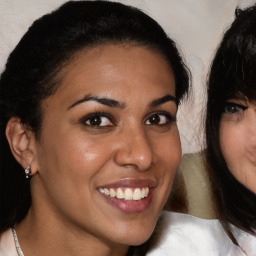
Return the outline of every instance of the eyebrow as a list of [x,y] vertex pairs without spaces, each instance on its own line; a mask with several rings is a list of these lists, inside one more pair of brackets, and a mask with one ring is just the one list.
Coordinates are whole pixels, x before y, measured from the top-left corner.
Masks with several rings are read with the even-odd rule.
[[[101,104],[111,107],[116,108],[123,109],[126,107],[125,103],[120,102],[110,98],[94,96],[94,95],[89,94],[87,95],[86,95],[81,99],[75,102],[67,108],[69,110],[79,104],[89,101],[95,101]],[[158,99],[154,100],[150,103],[150,107],[156,107],[169,101],[173,101],[177,106],[177,98],[171,95],[166,95]]]
[[86,95],[81,99],[75,102],[71,105],[68,108],[68,110],[74,107],[79,104],[83,103],[84,102],[91,101],[95,101],[102,104],[107,106],[121,109],[125,108],[125,104],[121,102],[119,102],[115,100],[110,98],[100,97],[92,95],[88,94],[90,95]]
[[178,101],[176,97],[173,96],[168,94],[169,95],[166,95],[162,97],[151,102],[150,107],[156,107],[169,101],[173,101],[176,105],[178,105]]

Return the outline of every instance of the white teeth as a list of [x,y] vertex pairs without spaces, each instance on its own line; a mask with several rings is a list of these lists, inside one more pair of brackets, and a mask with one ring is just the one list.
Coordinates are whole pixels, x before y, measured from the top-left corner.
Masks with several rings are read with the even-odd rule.
[[110,190],[110,195],[111,197],[115,197],[116,195],[116,193],[112,187]]
[[130,188],[116,188],[118,189],[110,188],[111,189],[103,188],[99,188],[99,191],[102,193],[111,197],[115,197],[119,199],[123,199],[127,201],[130,200],[139,200],[144,198],[148,196],[149,192],[149,187],[145,187],[143,188],[134,188],[136,189]]
[[141,198],[145,198],[145,188],[143,188],[141,192]]
[[147,197],[149,192],[149,188],[147,186],[145,189],[145,197]]
[[108,189],[104,188],[104,192],[106,195],[110,195],[110,193]]
[[125,197],[124,198],[124,193],[121,188],[118,188],[117,191],[117,196],[115,196],[119,199],[124,199]]
[[134,191],[133,196],[133,200],[140,200],[142,197],[142,193],[140,189],[136,188]]
[[130,188],[126,188],[124,194],[124,199],[127,200],[132,200],[133,198],[133,193],[131,189]]

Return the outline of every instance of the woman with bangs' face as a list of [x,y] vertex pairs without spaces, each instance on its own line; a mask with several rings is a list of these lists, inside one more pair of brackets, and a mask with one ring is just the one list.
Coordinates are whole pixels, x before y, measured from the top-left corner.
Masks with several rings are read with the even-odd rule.
[[256,149],[256,136],[255,132],[256,118],[255,112],[256,108],[255,103],[248,100],[242,100],[234,98],[229,100],[225,104],[224,110],[221,117],[220,128],[220,145],[221,151],[226,162],[228,168],[232,174],[238,181],[255,194],[256,192],[256,169],[255,171],[256,157],[255,151]]
[[119,3],[100,1],[70,1],[55,11],[36,20],[11,54],[0,80],[1,128],[1,168],[0,255],[38,255],[100,255],[135,255],[137,249],[132,247],[144,243],[151,235],[171,189],[175,173],[181,158],[181,148],[176,118],[179,103],[188,90],[189,84],[188,72],[174,43],[154,20],[139,10]]

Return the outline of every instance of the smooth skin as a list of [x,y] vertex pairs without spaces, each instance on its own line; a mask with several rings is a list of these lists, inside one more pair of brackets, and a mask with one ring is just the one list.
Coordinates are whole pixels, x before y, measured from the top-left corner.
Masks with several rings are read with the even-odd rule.
[[256,108],[255,104],[245,100],[232,99],[227,102],[226,106],[222,115],[220,126],[220,144],[222,153],[225,160],[229,169],[236,179],[246,187],[254,193],[256,193]]
[[[34,134],[22,126],[17,118],[13,118],[9,121],[6,133],[14,155],[25,169],[29,164],[32,170],[31,187],[32,205],[25,219],[15,226],[23,252],[27,256],[38,255],[71,255],[75,256],[86,255],[125,255],[130,245],[138,245],[147,240],[153,231],[157,220],[170,192],[175,173],[181,159],[181,146],[176,120],[175,83],[171,67],[162,55],[155,51],[146,47],[123,45],[101,45],[91,49],[87,49],[77,54],[61,72],[61,84],[56,93],[43,101],[42,105],[43,121],[40,135],[37,140]],[[127,180],[149,182],[153,184],[152,192],[152,200],[145,210],[129,213],[121,210],[112,204],[99,192],[99,188],[115,182],[122,182]]]

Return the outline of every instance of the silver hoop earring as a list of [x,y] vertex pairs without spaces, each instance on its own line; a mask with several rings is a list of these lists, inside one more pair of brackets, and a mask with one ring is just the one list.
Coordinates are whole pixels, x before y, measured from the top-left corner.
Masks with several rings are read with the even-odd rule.
[[29,176],[31,173],[31,167],[29,166],[25,169],[25,173],[26,177],[25,175],[26,179],[28,179],[31,177]]

